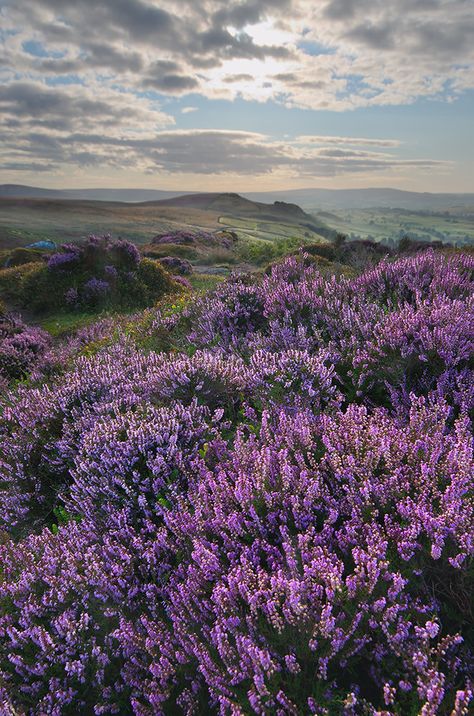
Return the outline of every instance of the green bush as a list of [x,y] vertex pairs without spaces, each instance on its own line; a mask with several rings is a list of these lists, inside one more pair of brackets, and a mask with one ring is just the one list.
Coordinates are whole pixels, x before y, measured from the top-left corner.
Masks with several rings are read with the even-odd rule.
[[130,306],[145,307],[150,305],[167,293],[170,293],[179,289],[178,283],[174,282],[172,277],[158,262],[148,258],[143,258],[139,264],[135,276],[132,280],[122,283],[121,292],[124,306]]
[[176,256],[180,258],[184,258],[190,260],[196,259],[198,257],[199,253],[197,249],[189,246],[170,243],[166,244],[148,246],[143,248],[143,255],[146,257],[159,259],[168,256]]
[[45,254],[39,250],[20,247],[18,247],[11,252],[7,259],[9,268],[10,267],[18,266],[33,262],[38,263],[43,262]]
[[44,265],[37,263],[31,263],[0,270],[0,295],[8,301],[22,305],[27,306],[29,293],[27,287],[31,281],[35,281],[33,277],[38,276],[46,270]]
[[260,241],[244,240],[238,247],[238,252],[242,260],[257,265],[263,265],[292,253],[301,246],[301,240],[297,238],[283,238],[270,241]]
[[[142,308],[150,305],[167,293],[180,290],[179,286],[168,272],[155,260],[136,258],[134,263],[120,244],[114,254],[114,244],[105,258],[101,256],[101,252],[90,250],[87,244],[81,255],[81,259],[57,266],[41,263],[31,263],[0,270],[0,295],[10,302],[38,313],[44,314],[66,310],[96,312],[100,310]],[[95,253],[97,261],[93,261]]]

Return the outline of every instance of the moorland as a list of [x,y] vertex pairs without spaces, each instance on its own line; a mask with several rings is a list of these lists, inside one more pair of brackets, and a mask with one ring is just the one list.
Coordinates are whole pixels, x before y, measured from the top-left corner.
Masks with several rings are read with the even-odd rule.
[[[51,198],[5,200],[0,298],[0,426],[0,713],[11,716],[120,714],[126,716],[274,716],[467,716],[472,699],[474,522],[472,421],[474,417],[474,249],[402,238],[394,247],[345,237],[329,223],[289,202],[266,204],[231,194],[201,194],[136,205]],[[35,239],[54,243],[26,248]]]

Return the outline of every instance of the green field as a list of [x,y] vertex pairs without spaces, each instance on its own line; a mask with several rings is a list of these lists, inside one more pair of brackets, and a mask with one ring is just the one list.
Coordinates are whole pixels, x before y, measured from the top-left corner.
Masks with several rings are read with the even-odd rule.
[[20,246],[43,239],[51,239],[57,242],[61,242],[81,239],[93,233],[98,234],[108,233],[128,239],[140,244],[149,242],[156,234],[180,228],[198,228],[211,231],[219,228],[218,217],[215,213],[197,209],[158,207],[153,204],[128,204],[105,202],[24,200],[10,200],[0,199],[0,248]]
[[370,238],[376,241],[389,240],[396,241],[404,235],[417,240],[424,240],[448,242],[460,245],[472,244],[474,240],[474,209],[467,209],[463,207],[441,212],[426,212],[397,209],[346,209],[342,210],[334,209],[329,213],[321,212],[316,215],[334,228],[352,238]]
[[326,242],[325,238],[314,230],[304,226],[276,221],[273,222],[251,218],[239,218],[228,216],[220,216],[219,223],[225,228],[233,230],[241,237],[249,239],[269,241],[273,241],[276,239],[297,239],[303,242]]

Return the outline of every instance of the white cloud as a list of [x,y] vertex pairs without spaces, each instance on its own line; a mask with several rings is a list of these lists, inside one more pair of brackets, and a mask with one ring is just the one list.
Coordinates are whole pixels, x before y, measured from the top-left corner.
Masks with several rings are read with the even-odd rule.
[[325,135],[300,135],[295,138],[295,143],[302,144],[313,144],[324,145],[331,144],[357,146],[369,146],[392,147],[398,147],[402,143],[398,140],[390,139],[367,138],[344,136],[346,137]]
[[[474,87],[474,15],[471,1],[457,0],[213,0],[78,0],[71,4],[61,0],[6,0],[0,10],[4,44],[0,51],[0,111],[3,129],[0,157],[5,167],[60,166],[78,167],[100,165],[139,171],[214,173],[236,172],[266,174],[284,170],[316,177],[359,172],[399,171],[405,167],[442,169],[447,165],[428,159],[403,159],[397,139],[313,135],[278,143],[260,135],[227,132],[181,133],[168,131],[175,121],[166,111],[166,96],[200,95],[204,97],[276,102],[289,107],[341,110],[367,106],[410,103],[421,97],[441,97],[452,102],[463,92]],[[191,104],[180,109],[183,115],[198,110]]]
[[[123,137],[98,131],[64,133],[50,127],[25,133],[20,142],[15,142],[13,137],[3,148],[2,157],[5,166],[14,166],[18,172],[23,161],[25,171],[29,171],[33,163],[41,161],[56,169],[66,166],[112,168],[119,171],[126,170],[152,174],[271,176],[284,171],[288,177],[326,177],[383,172],[395,172],[411,167],[433,171],[446,169],[447,163],[428,159],[402,159],[387,152],[356,148],[345,142],[345,138],[330,137],[328,144],[317,146],[310,141],[313,137],[298,138],[294,140],[276,141],[261,133],[212,129],[198,130],[166,130],[155,133]],[[371,146],[370,141],[362,140]]]
[[[263,101],[270,99],[296,107],[343,109],[369,105],[408,103],[421,96],[444,95],[448,84],[451,98],[474,85],[474,15],[471,2],[456,0],[328,0],[315,3],[311,0],[247,0],[243,2],[216,0],[166,0],[158,5],[154,0],[78,0],[73,4],[57,0],[8,0],[2,12],[2,26],[17,33],[6,36],[4,59],[10,67],[10,77],[78,74],[86,84],[100,76],[102,84],[117,84],[131,91],[154,89],[164,94],[184,95],[194,91],[208,97],[243,98]],[[36,58],[23,49],[23,42],[30,40],[43,44],[48,54],[59,53],[61,57]]]

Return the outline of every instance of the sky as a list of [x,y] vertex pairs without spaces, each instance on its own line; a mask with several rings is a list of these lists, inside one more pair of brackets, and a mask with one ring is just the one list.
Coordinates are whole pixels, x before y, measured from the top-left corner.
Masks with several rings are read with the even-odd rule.
[[258,191],[312,187],[345,188],[385,186],[417,191],[474,192],[474,0],[99,0],[0,0],[0,183],[16,183],[55,188],[115,187],[210,191]]

